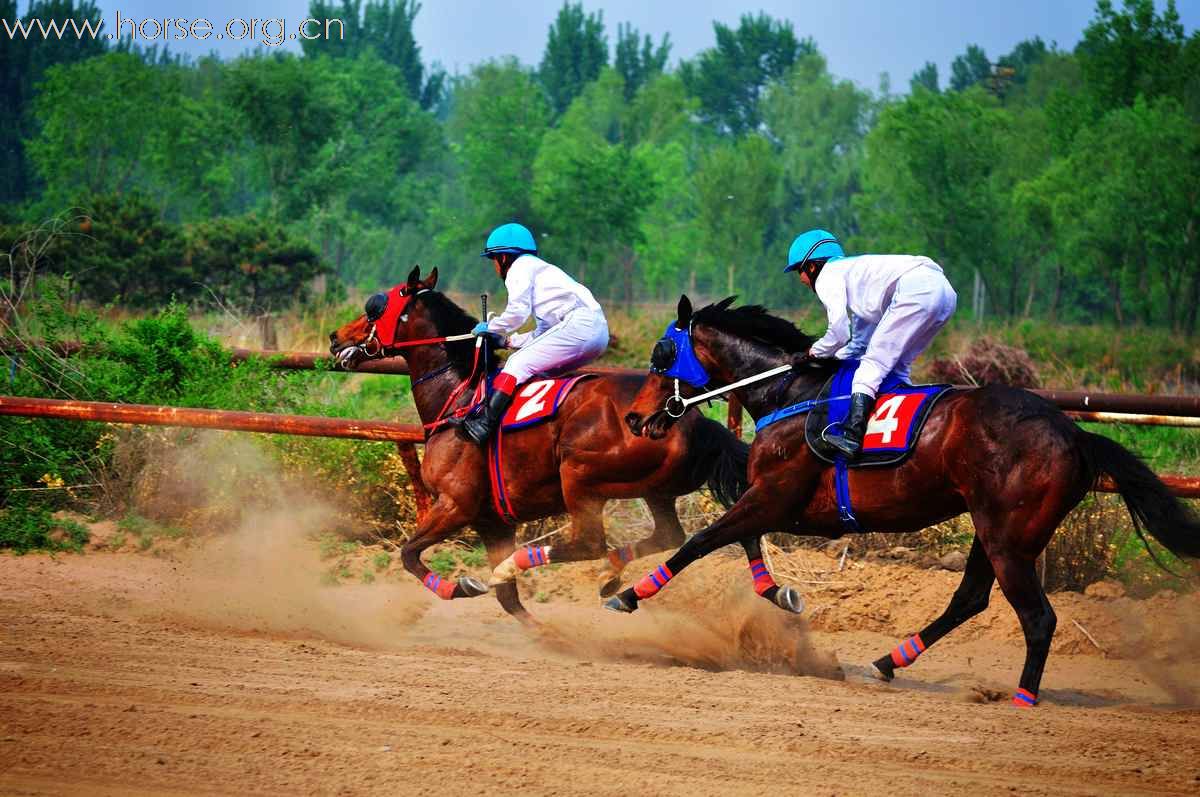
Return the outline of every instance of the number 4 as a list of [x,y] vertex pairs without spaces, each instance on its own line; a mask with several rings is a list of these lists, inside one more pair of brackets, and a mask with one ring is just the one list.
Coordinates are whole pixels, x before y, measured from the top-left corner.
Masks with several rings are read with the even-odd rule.
[[555,380],[542,380],[528,385],[520,392],[520,396],[525,400],[513,418],[514,422],[523,420],[542,411],[545,406],[545,395],[553,385]]
[[877,434],[882,435],[881,442],[885,444],[891,443],[893,434],[898,428],[900,423],[896,416],[904,402],[906,396],[892,396],[877,408],[869,420],[866,430],[866,435]]

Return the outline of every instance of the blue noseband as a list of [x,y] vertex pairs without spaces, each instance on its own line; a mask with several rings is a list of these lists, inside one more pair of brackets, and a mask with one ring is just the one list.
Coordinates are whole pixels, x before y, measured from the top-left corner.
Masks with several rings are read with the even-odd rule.
[[[662,357],[652,355],[651,370],[664,376],[677,379],[697,388],[702,388],[709,383],[710,378],[706,370],[696,357],[691,340],[690,328],[678,329],[673,322],[668,325],[660,342],[655,348],[655,355],[662,353]],[[664,362],[669,351],[673,356],[668,367]]]

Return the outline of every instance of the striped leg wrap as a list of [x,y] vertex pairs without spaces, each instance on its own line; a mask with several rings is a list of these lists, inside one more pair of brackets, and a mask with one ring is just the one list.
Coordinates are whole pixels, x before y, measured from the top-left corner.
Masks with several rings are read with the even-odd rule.
[[898,668],[906,667],[915,661],[920,654],[924,652],[925,646],[918,634],[906,640],[893,649],[890,654],[893,665]]
[[1013,705],[1023,708],[1030,708],[1036,705],[1038,701],[1037,695],[1029,690],[1023,688],[1019,688],[1014,695],[1012,699]]
[[750,559],[749,566],[753,579],[755,592],[761,596],[769,589],[777,586],[764,562],[761,558]]
[[640,599],[648,598],[654,595],[662,588],[666,585],[673,575],[665,564],[659,566],[635,585],[634,590],[636,596]]
[[452,599],[456,584],[454,581],[442,578],[434,572],[430,572],[425,578],[423,582],[426,587],[440,597],[447,600]]
[[618,571],[622,570],[626,564],[635,558],[633,546],[634,545],[630,544],[608,551],[608,558],[613,568]]
[[513,553],[513,561],[520,570],[525,570],[550,563],[550,546],[528,546]]

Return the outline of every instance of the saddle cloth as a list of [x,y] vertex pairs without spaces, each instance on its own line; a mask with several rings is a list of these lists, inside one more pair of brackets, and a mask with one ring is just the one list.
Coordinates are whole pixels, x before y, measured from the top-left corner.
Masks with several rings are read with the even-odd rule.
[[503,431],[511,431],[534,425],[551,419],[556,415],[559,408],[573,387],[581,380],[595,374],[578,374],[561,378],[550,378],[536,379],[526,383],[517,389],[512,402],[503,419],[502,426]]
[[[868,422],[861,455],[847,464],[849,468],[894,465],[903,461],[914,447],[931,409],[952,387],[946,383],[912,386],[903,383],[890,373],[881,386],[872,415]],[[807,442],[814,453],[821,459],[832,464],[839,452],[827,443],[822,436],[841,436],[840,424],[848,414],[853,376],[858,364],[858,360],[845,360],[819,393],[820,403],[808,413],[805,430]]]

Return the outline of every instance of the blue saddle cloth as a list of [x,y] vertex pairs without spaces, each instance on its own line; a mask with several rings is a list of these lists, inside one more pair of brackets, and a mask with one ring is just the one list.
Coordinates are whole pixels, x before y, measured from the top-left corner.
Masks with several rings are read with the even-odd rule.
[[[847,464],[849,468],[897,465],[910,454],[933,407],[951,388],[949,384],[909,385],[890,373],[881,385],[863,443],[862,455]],[[848,414],[853,377],[859,364],[859,360],[845,360],[820,393],[828,402],[814,409],[807,418],[806,438],[814,453],[826,462],[835,463],[838,452],[823,439],[841,435],[841,424]]]

